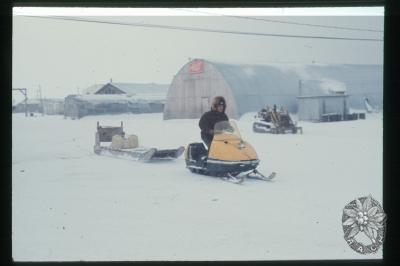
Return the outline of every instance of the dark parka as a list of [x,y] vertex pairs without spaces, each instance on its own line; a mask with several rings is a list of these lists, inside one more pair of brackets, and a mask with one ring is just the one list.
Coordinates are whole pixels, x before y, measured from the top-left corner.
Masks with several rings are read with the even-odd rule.
[[[219,96],[214,98],[212,105],[211,110],[203,114],[199,122],[199,126],[201,130],[201,137],[208,147],[209,148],[211,144],[213,138],[214,132],[213,132],[215,124],[218,122],[223,121],[227,121],[229,120],[226,114],[225,113],[226,105],[225,100],[223,97]],[[223,112],[216,111],[219,104],[224,106]]]

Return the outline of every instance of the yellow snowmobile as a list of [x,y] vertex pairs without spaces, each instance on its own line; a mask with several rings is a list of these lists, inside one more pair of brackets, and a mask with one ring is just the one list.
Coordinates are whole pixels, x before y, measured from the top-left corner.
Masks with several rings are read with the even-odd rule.
[[203,143],[190,143],[185,151],[185,156],[186,166],[191,172],[213,176],[221,177],[222,179],[236,183],[242,183],[247,178],[254,178],[268,181],[276,177],[274,172],[267,176],[262,175],[256,168],[259,164],[259,159],[255,150],[249,143],[243,141],[235,121],[232,120],[228,121],[222,121],[215,124],[214,131],[214,137],[209,150],[206,149]]

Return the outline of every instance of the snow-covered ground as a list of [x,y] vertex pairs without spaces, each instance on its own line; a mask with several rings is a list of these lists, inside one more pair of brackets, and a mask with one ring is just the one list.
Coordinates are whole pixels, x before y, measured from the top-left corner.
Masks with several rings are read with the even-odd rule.
[[176,147],[200,140],[197,119],[162,121],[162,114],[112,115],[85,117],[79,120],[65,119],[61,116],[44,116],[26,117],[22,114],[13,114],[12,151],[12,247],[14,261],[73,261],[200,260],[230,260],[361,259],[382,258],[381,248],[377,254],[361,255],[352,250],[344,240],[341,222],[343,207],[354,198],[370,195],[382,203],[382,114],[367,114],[367,120],[326,123],[299,122],[305,134],[272,135],[253,133],[251,128],[254,114],[245,114],[238,123],[243,137],[255,147],[261,161],[259,168],[262,173],[278,172],[274,182],[247,180],[241,185],[232,184],[215,178],[193,174],[186,168],[183,157],[171,162],[145,163],[94,155],[93,148],[97,120],[103,125],[118,125],[123,120],[126,134],[138,134],[140,143],[145,146],[161,148]]

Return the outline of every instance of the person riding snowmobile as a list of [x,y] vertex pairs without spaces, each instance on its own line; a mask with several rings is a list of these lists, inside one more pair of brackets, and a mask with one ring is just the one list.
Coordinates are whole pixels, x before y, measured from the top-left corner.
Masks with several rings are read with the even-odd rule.
[[212,100],[211,110],[203,114],[199,121],[199,126],[201,130],[201,137],[204,142],[207,146],[208,150],[209,149],[214,136],[214,127],[217,122],[224,121],[229,121],[228,117],[225,113],[226,107],[226,102],[223,96],[217,96]]

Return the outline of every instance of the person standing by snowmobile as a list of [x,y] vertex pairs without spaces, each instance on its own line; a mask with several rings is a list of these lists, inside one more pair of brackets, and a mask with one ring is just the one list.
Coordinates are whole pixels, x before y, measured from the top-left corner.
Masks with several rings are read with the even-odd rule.
[[214,127],[217,122],[224,121],[229,121],[228,117],[225,113],[226,107],[226,102],[223,96],[217,96],[212,100],[211,110],[203,114],[199,121],[199,126],[201,130],[201,137],[209,149],[214,136]]

